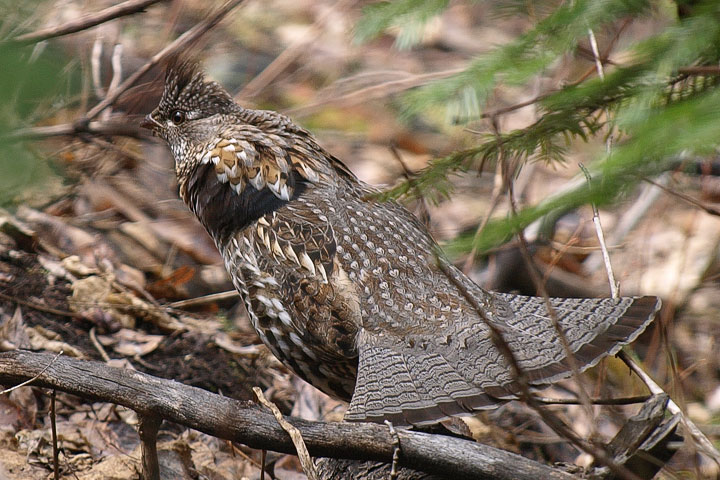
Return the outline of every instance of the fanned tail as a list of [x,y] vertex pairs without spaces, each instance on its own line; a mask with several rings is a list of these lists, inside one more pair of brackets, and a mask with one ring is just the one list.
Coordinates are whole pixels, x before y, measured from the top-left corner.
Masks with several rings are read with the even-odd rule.
[[[478,324],[476,329],[485,338],[464,340],[465,349],[456,342],[444,346],[436,341],[423,350],[385,336],[361,338],[357,385],[345,419],[353,421],[391,421],[396,425],[418,425],[434,423],[448,417],[496,407],[508,400],[515,399],[519,389],[508,362],[490,341],[487,327]],[[582,371],[595,365],[604,357],[615,354],[624,346],[634,341],[652,321],[661,305],[657,297],[630,297],[618,299],[550,299],[552,308],[569,344],[578,367]],[[571,364],[553,326],[544,298],[495,294],[509,311],[500,330],[510,333],[504,337],[531,384],[537,386],[553,383],[571,375]]]

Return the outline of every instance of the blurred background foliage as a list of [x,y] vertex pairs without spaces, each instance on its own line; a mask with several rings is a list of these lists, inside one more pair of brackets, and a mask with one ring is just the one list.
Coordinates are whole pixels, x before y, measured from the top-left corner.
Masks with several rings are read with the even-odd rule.
[[[433,161],[421,175],[390,190],[387,196],[417,195],[436,199],[450,194],[450,175],[487,163],[518,161],[518,167],[509,173],[516,176],[525,161],[564,162],[571,140],[605,134],[613,140],[591,165],[592,181],[538,205],[530,207],[509,219],[491,221],[479,235],[464,234],[448,245],[449,253],[483,252],[508,240],[514,233],[556,209],[569,210],[588,203],[607,204],[646,176],[653,176],[675,164],[680,156],[714,154],[720,137],[720,94],[717,90],[717,72],[706,77],[697,66],[716,66],[720,57],[720,2],[711,1],[582,0],[567,2],[549,1],[484,1],[496,16],[523,15],[533,20],[533,26],[512,41],[474,59],[464,71],[409,92],[403,98],[404,116],[442,115],[447,122],[471,125],[482,117],[489,99],[499,85],[525,86],[560,63],[565,55],[593,42],[594,36],[628,20],[652,16],[666,17],[666,27],[659,32],[626,45],[623,64],[603,65],[602,71],[540,96],[538,103],[541,115],[527,128],[482,136],[480,144]],[[419,42],[421,27],[449,6],[447,1],[406,0],[370,4],[356,27],[357,40],[366,41],[388,30],[395,30],[397,48],[410,48]]]
[[[566,56],[581,49],[588,55],[604,56],[602,51],[593,53],[592,38],[602,34],[612,47],[628,23],[650,17],[664,21],[665,28],[623,46],[622,63],[604,62],[601,73],[590,72],[536,98],[537,121],[521,129],[475,135],[475,144],[432,161],[421,174],[388,190],[386,197],[419,196],[437,201],[452,194],[451,175],[501,162],[514,164],[506,174],[514,178],[527,161],[564,162],[571,142],[602,135],[612,139],[607,151],[598,153],[590,166],[593,181],[521,212],[511,220],[494,220],[478,235],[464,235],[448,245],[449,252],[485,251],[510,238],[513,233],[555,209],[570,210],[586,203],[607,204],[642,178],[663,171],[681,155],[713,153],[720,134],[720,99],[716,90],[718,75],[700,75],[691,68],[717,65],[720,54],[720,5],[717,1],[581,0],[566,2],[552,0],[516,1],[477,2],[498,20],[512,16],[527,18],[531,26],[508,42],[492,48],[473,59],[459,73],[408,91],[400,97],[398,113],[408,124],[461,125],[471,130],[482,121],[495,118],[486,108],[499,86],[528,88],[540,76],[548,76]],[[7,41],[0,46],[0,60],[4,66],[0,81],[0,129],[3,133],[0,168],[0,204],[8,205],[24,197],[21,192],[52,177],[52,169],[28,144],[6,140],[10,132],[30,125],[51,122],[54,115],[77,101],[81,76],[66,55],[49,41],[24,47]],[[390,31],[396,49],[411,49],[422,43],[428,25],[452,5],[448,0],[403,0],[367,3],[353,33],[358,43],[368,42]],[[30,28],[44,2],[15,2],[3,0],[2,37],[9,39]],[[318,116],[306,119],[311,127]]]
[[49,181],[58,182],[62,180],[53,171],[53,164],[47,161],[47,153],[36,150],[31,144],[11,138],[12,134],[23,128],[54,121],[57,115],[62,115],[64,111],[77,96],[80,88],[79,77],[74,69],[68,66],[69,61],[64,51],[49,44],[25,46],[14,44],[1,44],[0,49],[0,63],[3,71],[0,75],[0,206],[11,206],[28,199],[28,195],[39,192]]

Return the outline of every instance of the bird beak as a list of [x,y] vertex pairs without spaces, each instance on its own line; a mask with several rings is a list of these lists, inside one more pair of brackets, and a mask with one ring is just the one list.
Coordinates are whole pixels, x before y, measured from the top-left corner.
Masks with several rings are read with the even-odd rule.
[[161,127],[161,124],[153,118],[152,114],[148,114],[143,120],[140,124],[140,127],[152,130],[155,130]]

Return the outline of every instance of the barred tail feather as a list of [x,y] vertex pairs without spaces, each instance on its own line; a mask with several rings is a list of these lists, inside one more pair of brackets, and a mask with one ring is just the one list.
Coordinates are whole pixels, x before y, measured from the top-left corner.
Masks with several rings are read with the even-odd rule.
[[[482,351],[460,351],[457,344],[447,345],[445,350],[437,350],[438,344],[427,350],[406,347],[403,343],[386,336],[375,337],[368,335],[360,338],[359,351],[358,382],[345,419],[352,421],[391,421],[396,425],[418,425],[434,423],[448,417],[496,407],[508,400],[517,398],[519,387],[510,374],[509,362],[491,344]],[[551,305],[573,353],[575,361],[581,371],[591,367],[607,356],[616,354],[622,347],[635,340],[651,322],[660,307],[660,301],[655,296],[617,299],[551,299]],[[505,320],[504,328],[509,334],[506,339],[530,383],[535,386],[547,385],[570,375],[571,365],[552,325],[544,298],[497,294],[500,301],[507,302],[510,314]]]

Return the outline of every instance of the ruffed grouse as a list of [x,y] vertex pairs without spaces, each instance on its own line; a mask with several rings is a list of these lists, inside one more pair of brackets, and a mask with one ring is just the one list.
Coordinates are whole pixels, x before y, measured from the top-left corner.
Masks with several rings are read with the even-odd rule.
[[[243,297],[254,328],[274,355],[301,377],[324,392],[350,402],[346,420],[391,421],[397,424],[423,424],[499,405],[519,393],[508,359],[491,337],[490,322],[502,336],[531,385],[546,385],[569,375],[570,363],[542,298],[486,292],[437,253],[437,246],[423,225],[396,201],[378,202],[376,189],[358,180],[344,164],[320,146],[311,134],[277,112],[243,109],[215,82],[207,81],[195,63],[178,61],[168,66],[164,92],[158,107],[142,123],[168,142],[174,156],[180,195],[214,239],[234,284]],[[652,320],[661,303],[654,297],[610,299],[550,299],[551,305],[579,366],[584,370],[634,340]]]

